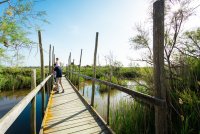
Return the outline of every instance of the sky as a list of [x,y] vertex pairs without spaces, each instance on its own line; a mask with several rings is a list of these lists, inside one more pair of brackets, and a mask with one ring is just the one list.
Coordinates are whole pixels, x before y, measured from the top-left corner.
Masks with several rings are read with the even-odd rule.
[[[149,5],[147,0],[56,0],[58,1],[50,0],[45,0],[37,3],[37,10],[43,10],[47,12],[47,19],[51,24],[44,24],[41,26],[42,30],[42,38],[43,46],[45,50],[44,54],[45,58],[45,65],[49,64],[48,63],[48,58],[49,44],[53,45],[55,49],[55,55],[65,64],[67,64],[68,58],[70,51],[72,54],[72,59],[75,59],[75,64],[79,63],[80,52],[83,48],[82,65],[93,65],[93,59],[95,43],[95,38],[96,32],[99,32],[98,53],[99,60],[101,65],[106,63],[105,62],[104,56],[112,52],[115,58],[120,61],[121,61],[126,67],[129,63],[128,57],[134,56],[139,58],[140,55],[135,51],[130,49],[130,44],[129,39],[133,36],[135,23],[139,23],[145,20],[148,10]],[[36,66],[40,65],[39,50],[33,49],[25,60],[25,66]],[[31,37],[34,41],[38,42],[37,31]],[[25,54],[27,50],[24,50],[23,54]]]
[[[109,55],[110,52],[112,52],[116,60],[122,62],[124,66],[128,66],[130,62],[129,58],[137,59],[141,58],[143,54],[139,51],[133,50],[130,45],[129,39],[135,35],[135,24],[145,24],[146,20],[149,16],[149,0],[44,0],[36,3],[35,10],[42,11],[46,11],[47,15],[46,18],[51,24],[42,24],[41,26],[43,49],[44,47],[44,57],[45,65],[48,65],[49,58],[48,54],[49,50],[49,44],[53,45],[55,49],[55,55],[66,65],[68,61],[68,57],[70,52],[72,53],[72,59],[75,59],[75,64],[79,63],[80,52],[83,48],[82,65],[93,65],[93,59],[95,43],[95,38],[96,32],[99,32],[98,52],[99,62],[101,65],[105,65],[105,55]],[[21,53],[26,57],[24,61],[24,66],[40,66],[39,48],[33,48],[29,54],[29,50],[22,50]],[[200,24],[195,23],[200,20],[200,16],[196,16],[196,17],[192,19],[193,23],[191,23],[186,27],[195,27],[200,26]],[[32,31],[32,35],[29,35],[33,41],[38,42],[38,38],[37,31]],[[145,63],[137,63],[143,66],[145,66]]]

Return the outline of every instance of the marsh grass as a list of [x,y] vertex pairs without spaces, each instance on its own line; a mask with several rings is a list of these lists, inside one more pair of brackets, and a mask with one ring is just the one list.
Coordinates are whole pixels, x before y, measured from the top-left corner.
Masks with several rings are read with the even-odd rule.
[[[31,85],[31,69],[33,68],[25,68],[19,67],[21,68],[15,68],[7,67],[5,68],[1,67],[0,70],[0,91],[18,90],[21,89],[30,89]],[[40,68],[36,68],[36,80],[37,86],[41,81]],[[48,71],[47,67],[45,72],[49,72]],[[45,77],[47,75],[46,73]]]
[[121,100],[117,105],[116,103],[116,108],[115,110],[111,110],[111,126],[114,131],[118,134],[123,134],[121,133],[130,134],[153,134],[155,133],[154,120],[154,108],[149,106],[150,105],[145,105],[141,103],[135,101],[125,100]]

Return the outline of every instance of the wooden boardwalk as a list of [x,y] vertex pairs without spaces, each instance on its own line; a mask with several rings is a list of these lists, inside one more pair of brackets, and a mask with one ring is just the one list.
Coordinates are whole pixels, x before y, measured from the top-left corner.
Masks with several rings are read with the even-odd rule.
[[92,112],[91,108],[82,101],[78,95],[71,86],[69,82],[67,81],[65,77],[64,78],[63,76],[62,81],[65,91],[64,93],[54,94],[52,91],[50,98],[42,125],[40,133],[49,134],[47,133],[54,134],[73,134],[77,133],[84,134],[96,133],[105,134],[110,133],[110,132],[107,127],[94,112]]

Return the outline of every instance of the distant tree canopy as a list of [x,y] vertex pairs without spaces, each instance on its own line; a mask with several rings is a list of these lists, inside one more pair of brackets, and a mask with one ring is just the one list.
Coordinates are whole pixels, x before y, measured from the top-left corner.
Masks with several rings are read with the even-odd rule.
[[39,26],[37,25],[40,21],[43,22],[47,22],[44,18],[45,14],[46,15],[45,11],[35,11],[34,9],[34,5],[35,5],[37,1],[31,0],[0,0],[0,6],[3,10],[0,15],[0,57],[4,56],[5,48],[10,48],[18,50],[23,47],[28,47],[35,43],[29,39],[28,36],[33,28],[37,28]]

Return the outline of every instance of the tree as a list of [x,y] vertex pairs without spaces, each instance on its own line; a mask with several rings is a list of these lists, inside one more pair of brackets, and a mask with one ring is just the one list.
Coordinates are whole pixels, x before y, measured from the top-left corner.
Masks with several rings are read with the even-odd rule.
[[[195,4],[194,3],[198,1],[192,0],[166,0],[165,3],[165,42],[164,47],[165,63],[165,69],[167,84],[167,102],[169,109],[169,118],[171,128],[172,126],[172,111],[177,111],[177,108],[174,107],[175,104],[172,101],[175,97],[172,93],[175,93],[175,90],[182,90],[187,89],[188,85],[185,86],[185,82],[184,84],[182,74],[182,70],[187,70],[186,62],[182,62],[186,59],[187,55],[185,54],[189,54],[196,57],[199,53],[198,48],[199,44],[200,43],[196,40],[198,36],[193,36],[199,34],[194,34],[187,32],[184,34],[185,30],[183,26],[195,12],[195,10],[200,4],[199,2]],[[151,44],[152,40],[149,36],[149,31],[144,28],[141,26],[137,26],[136,30],[137,30],[138,34],[130,39],[131,45],[133,48],[138,49],[146,49],[147,54],[143,57],[144,58],[139,60],[144,61],[145,61],[149,64],[152,65],[153,61],[152,56],[152,51]],[[182,39],[183,35],[188,38],[186,42]],[[186,45],[180,42],[185,42]],[[172,127],[171,129],[171,134],[172,132]],[[189,77],[188,74],[187,77]],[[179,52],[182,51],[181,53]]]
[[[181,39],[181,35],[184,30],[183,27],[184,23],[188,20],[190,16],[194,15],[195,11],[195,9],[200,5],[194,6],[192,6],[194,1],[190,0],[166,0],[165,3],[165,47],[164,51],[165,55],[165,60],[167,72],[167,77],[169,81],[169,89],[172,90],[174,89],[174,85],[173,80],[176,79],[176,74],[172,71],[176,66],[180,66],[176,62],[175,55],[178,54],[177,51],[178,46]],[[138,25],[136,27],[138,34],[130,39],[131,47],[137,50],[140,49],[147,49],[146,56],[142,59],[139,60],[144,61],[151,65],[152,65],[153,61],[151,44],[152,40],[149,36],[149,31],[144,28],[144,26]]]
[[28,48],[35,44],[35,43],[28,38],[28,34],[29,35],[31,30],[38,27],[37,25],[39,22],[48,22],[44,19],[43,19],[46,14],[44,11],[34,11],[34,5],[35,5],[37,1],[29,0],[18,0],[14,1],[8,0],[3,0],[5,1],[0,1],[0,5],[3,9],[3,13],[0,17],[0,48],[1,56],[8,49],[16,50],[17,51],[21,49],[19,48]]

